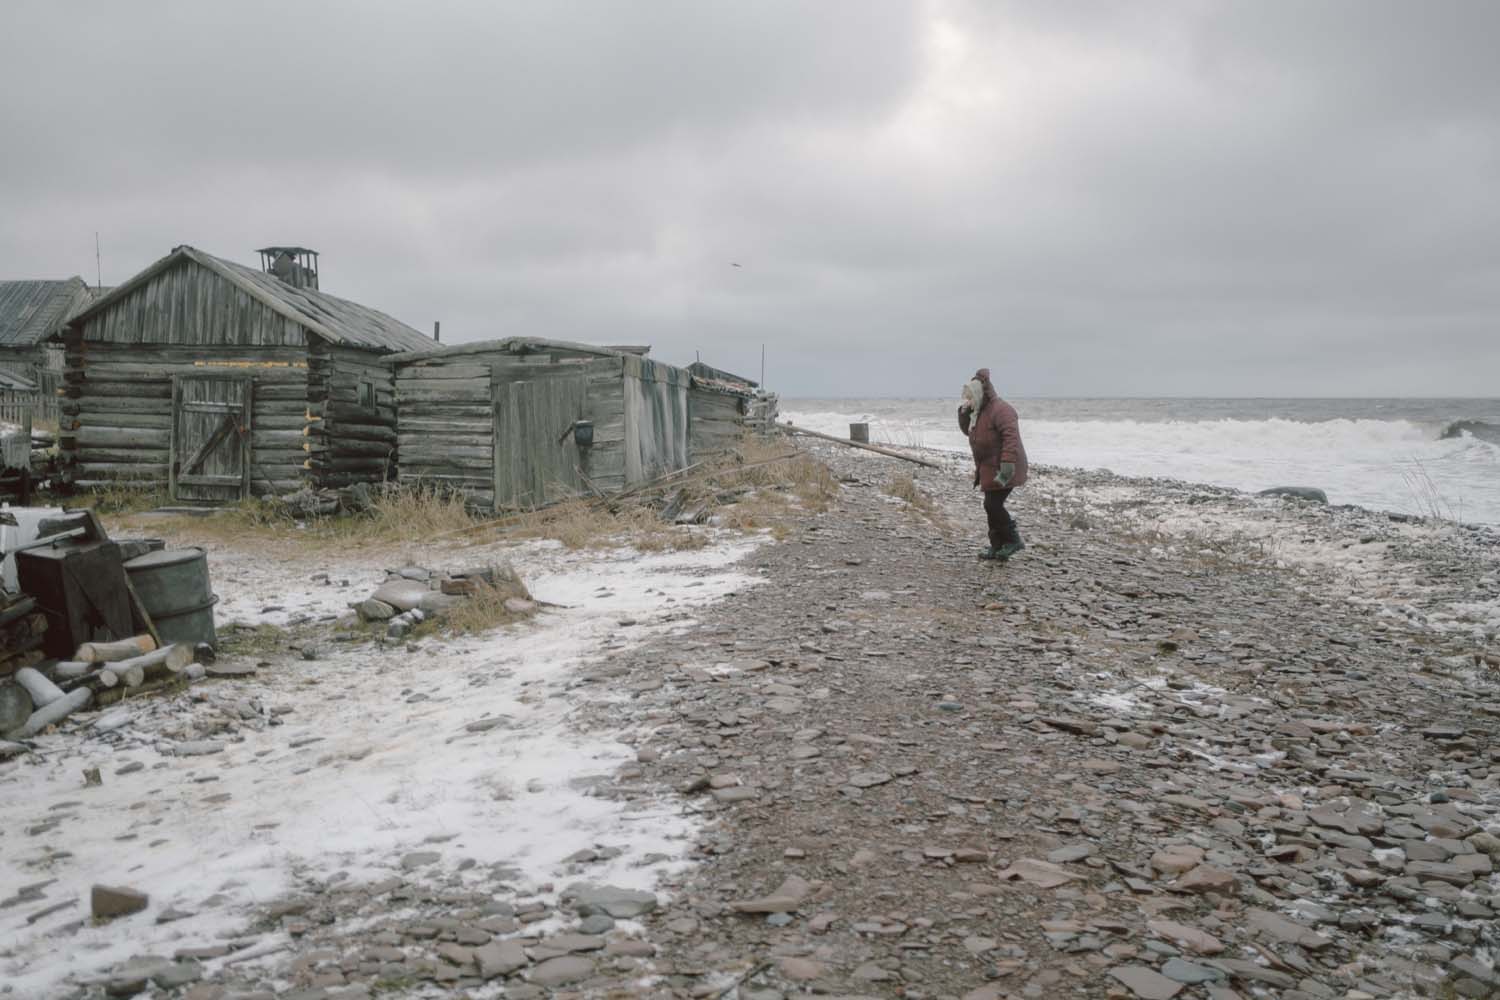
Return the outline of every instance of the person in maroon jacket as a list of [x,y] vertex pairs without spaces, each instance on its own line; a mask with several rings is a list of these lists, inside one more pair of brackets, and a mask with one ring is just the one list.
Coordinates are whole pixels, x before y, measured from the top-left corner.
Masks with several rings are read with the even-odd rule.
[[964,400],[958,410],[959,427],[969,439],[976,467],[974,484],[984,491],[984,507],[988,520],[989,547],[980,553],[980,559],[1005,561],[1025,547],[1015,523],[1005,506],[1011,492],[1025,483],[1028,471],[1027,458],[1020,434],[1018,416],[1014,408],[998,396],[991,382],[989,369],[980,369],[963,390]]

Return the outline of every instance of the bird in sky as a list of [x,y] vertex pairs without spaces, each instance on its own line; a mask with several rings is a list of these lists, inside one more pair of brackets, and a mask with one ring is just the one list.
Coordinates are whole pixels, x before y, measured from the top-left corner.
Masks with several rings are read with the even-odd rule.
[[730,262],[730,267],[740,268],[743,266],[736,262]]

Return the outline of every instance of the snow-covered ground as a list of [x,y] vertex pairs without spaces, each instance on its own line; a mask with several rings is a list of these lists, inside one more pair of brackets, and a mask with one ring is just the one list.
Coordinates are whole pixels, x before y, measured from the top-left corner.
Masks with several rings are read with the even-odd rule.
[[[571,724],[567,690],[607,644],[616,648],[689,625],[691,611],[756,582],[734,566],[757,543],[737,537],[696,552],[645,555],[629,550],[567,554],[549,544],[430,553],[431,566],[469,566],[497,556],[510,557],[537,598],[560,606],[531,621],[473,637],[384,646],[325,644],[314,661],[279,655],[250,679],[202,682],[180,695],[127,702],[39,740],[38,751],[0,769],[0,812],[6,819],[5,850],[0,853],[0,898],[51,878],[43,899],[1,910],[0,983],[17,997],[53,996],[65,977],[85,977],[141,953],[163,954],[241,932],[256,908],[289,892],[302,872],[370,881],[399,872],[411,852],[435,851],[446,876],[478,880],[506,870],[509,883],[546,899],[569,854],[605,844],[622,852],[589,872],[590,880],[645,889],[680,862],[695,827],[675,811],[591,795],[591,782],[635,758],[622,733],[584,732]],[[209,555],[221,622],[283,623],[293,616],[340,615],[385,575],[378,558],[353,556],[342,565],[218,549]],[[87,917],[91,884],[125,884],[151,893],[149,910],[96,928],[85,922],[60,945],[59,929]],[[277,723],[237,728],[218,753],[179,756],[192,721],[220,713]],[[77,903],[29,924],[26,917],[68,899]],[[192,920],[156,922],[169,907],[197,914]],[[85,787],[83,770],[98,767],[103,787]]]

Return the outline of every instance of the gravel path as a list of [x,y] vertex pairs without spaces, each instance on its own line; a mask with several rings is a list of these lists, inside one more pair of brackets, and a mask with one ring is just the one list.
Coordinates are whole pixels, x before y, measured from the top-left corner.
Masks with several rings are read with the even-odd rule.
[[[688,859],[653,895],[563,888],[621,852],[618,844],[579,853],[556,886],[511,886],[501,870],[485,885],[413,855],[395,876],[371,885],[308,872],[303,893],[271,908],[245,936],[142,966],[139,990],[191,1000],[239,998],[650,996],[765,1000],[804,995],[996,1000],[1003,997],[1330,998],[1496,996],[1500,849],[1500,646],[1500,542],[1494,534],[1183,484],[1041,469],[1011,503],[1030,547],[1007,566],[977,562],[983,517],[961,464],[917,478],[933,505],[922,510],[890,494],[897,462],[819,448],[844,484],[830,510],[800,518],[742,566],[763,582],[677,619],[677,631],[640,644],[605,642],[595,663],[537,696],[566,699],[577,727],[624,734],[638,759],[597,780],[594,795],[626,801],[637,821],[689,817],[699,830]],[[116,974],[111,989],[129,996],[130,974]]]
[[[846,482],[837,506],[751,558],[768,583],[706,611],[690,640],[640,649],[622,664],[640,737],[641,781],[669,783],[712,820],[695,868],[655,927],[663,985],[682,995],[713,996],[734,981],[759,1000],[808,991],[890,997],[1288,997],[1492,996],[1500,992],[1494,960],[1500,825],[1500,674],[1474,654],[1497,651],[1492,639],[1423,625],[1456,598],[1495,595],[1495,536],[1452,529],[1415,546],[1388,517],[1176,484],[1138,484],[1097,475],[1044,471],[1012,503],[1031,547],[1005,567],[977,562],[983,515],[960,475],[922,474],[939,507],[931,519],[884,493],[892,465],[827,452]],[[1180,547],[1141,520],[1141,494],[1158,521],[1190,509],[1203,523],[1235,512],[1269,518],[1300,545],[1369,546],[1377,565],[1357,577],[1274,565],[1262,542],[1197,539]],[[1390,608],[1350,594],[1411,573],[1430,584],[1422,596],[1388,593]]]

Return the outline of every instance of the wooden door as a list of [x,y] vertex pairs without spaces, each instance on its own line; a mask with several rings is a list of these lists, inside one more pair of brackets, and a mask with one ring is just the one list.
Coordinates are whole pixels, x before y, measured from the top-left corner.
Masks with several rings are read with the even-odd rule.
[[543,378],[529,381],[505,382],[503,373],[496,373],[494,389],[495,506],[532,508],[578,495],[584,491],[584,460],[570,430],[575,421],[587,418],[587,377],[581,374]]
[[173,421],[171,445],[171,492],[174,499],[195,502],[225,502],[251,496],[253,379],[246,375],[175,375],[173,385]]

